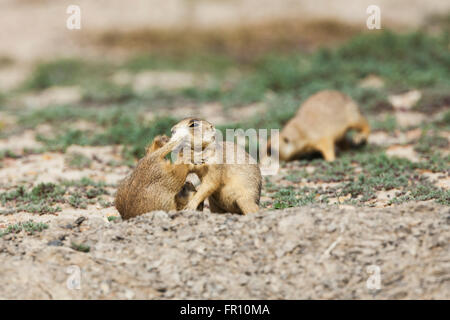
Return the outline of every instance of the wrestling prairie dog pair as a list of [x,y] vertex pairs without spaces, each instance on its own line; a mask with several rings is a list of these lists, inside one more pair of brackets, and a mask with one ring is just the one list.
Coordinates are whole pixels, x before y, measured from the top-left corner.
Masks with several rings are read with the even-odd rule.
[[347,131],[353,129],[359,132],[353,139],[356,145],[366,141],[370,133],[370,127],[365,117],[362,116],[356,103],[348,96],[338,91],[330,90],[325,90],[317,93],[308,98],[300,107],[295,116],[285,125],[280,134],[279,141],[279,152],[280,160],[288,161],[294,159],[302,154],[314,151],[319,151],[327,162],[335,160],[335,143],[343,139]]
[[[169,138],[165,136],[157,136],[151,145],[147,148],[145,156],[138,163],[134,171],[122,181],[119,185],[115,200],[115,205],[124,220],[155,210],[162,210],[166,211],[175,210],[180,210],[186,206],[188,202],[193,196],[195,192],[195,188],[190,182],[186,182],[186,177],[193,166],[188,164],[173,164],[164,158],[168,154],[179,144],[179,141],[174,141],[168,142]],[[198,208],[203,209],[202,204]]]
[[[215,141],[215,127],[207,121],[194,118],[188,118],[181,121],[172,128],[172,139],[183,139],[188,148],[184,149],[185,153],[180,153],[176,163],[187,163],[193,165],[192,171],[200,178],[201,183],[193,197],[189,201],[185,209],[194,210],[208,197],[211,212],[221,213],[227,212],[244,214],[258,212],[262,181],[259,165],[250,163],[248,154],[233,142]],[[232,163],[227,163],[227,152],[234,152],[236,160]],[[237,161],[240,154],[242,158]],[[198,150],[196,145],[198,141]]]
[[[216,149],[218,145],[222,149],[224,158],[226,154],[226,145],[236,152],[237,146],[231,142],[215,144],[215,127],[207,121],[191,118],[183,120],[172,128],[172,137],[170,141],[164,136],[157,136],[147,150],[144,158],[139,161],[134,171],[120,183],[116,196],[115,205],[124,220],[155,210],[203,210],[203,202],[208,197],[211,212],[227,212],[245,214],[258,211],[262,180],[258,164],[223,164],[216,160]],[[195,157],[188,159],[186,154],[181,156],[175,164],[163,158],[181,144],[181,139],[188,143],[188,154],[194,151],[194,135],[197,141],[201,141],[200,163],[194,164]],[[202,181],[197,191],[190,182],[186,182],[187,175],[193,171]],[[244,150],[244,154],[247,160],[249,156]]]

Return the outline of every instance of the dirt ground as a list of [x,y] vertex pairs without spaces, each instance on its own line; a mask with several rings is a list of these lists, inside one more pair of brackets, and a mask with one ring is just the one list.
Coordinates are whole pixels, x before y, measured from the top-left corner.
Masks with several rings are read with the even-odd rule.
[[[107,299],[357,299],[448,299],[450,294],[449,281],[450,208],[427,203],[419,205],[406,205],[395,209],[345,208],[305,207],[273,212],[268,211],[246,216],[192,212],[175,213],[153,212],[127,222],[109,222],[91,215],[77,214],[88,218],[80,224],[74,223],[74,219],[62,215],[52,220],[49,229],[34,236],[12,234],[4,236],[0,243],[1,275],[9,275],[0,282],[0,298],[41,299]],[[69,243],[85,243],[90,249],[88,253],[72,250]],[[380,287],[371,286],[372,269],[380,274]],[[81,286],[71,285],[74,275]]]

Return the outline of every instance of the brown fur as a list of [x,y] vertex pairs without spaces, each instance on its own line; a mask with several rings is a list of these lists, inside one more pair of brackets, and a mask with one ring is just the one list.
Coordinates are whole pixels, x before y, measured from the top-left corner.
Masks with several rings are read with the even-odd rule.
[[[259,202],[261,190],[262,178],[258,164],[248,164],[249,155],[244,151],[246,162],[243,164],[235,164],[215,163],[213,159],[215,159],[217,146],[215,140],[210,139],[211,133],[215,133],[215,129],[208,121],[189,118],[183,120],[173,127],[172,132],[174,135],[178,130],[188,128],[191,135],[190,144],[194,135],[193,128],[191,127],[193,122],[201,123],[201,135],[206,138],[202,140],[202,164],[195,164],[192,170],[201,179],[201,184],[198,188],[197,192],[189,202],[185,209],[193,210],[208,197],[211,212],[227,212],[245,214],[259,211]],[[226,156],[225,145],[236,152],[238,147],[232,142],[227,142],[223,143],[219,142],[219,146],[223,151],[223,160]],[[180,155],[180,161],[186,161],[186,158]],[[189,161],[193,160],[193,149]]]
[[365,117],[362,116],[356,103],[348,96],[338,91],[330,90],[325,90],[317,93],[308,98],[300,107],[296,115],[285,125],[280,134],[279,149],[280,159],[287,161],[295,158],[302,154],[313,151],[318,151],[322,154],[326,161],[333,161],[335,158],[335,144],[344,138],[347,131],[353,129],[359,132],[354,139],[355,143],[359,144],[366,141],[370,133],[370,127]]
[[[194,185],[190,182],[186,182],[183,186],[180,192],[179,191],[175,197],[176,206],[178,211],[182,210],[187,206],[188,202],[192,199],[196,192],[196,189]],[[197,208],[198,211],[203,211],[204,204],[202,201]]]
[[169,138],[162,136],[157,136],[154,140],[150,147],[147,148],[146,155],[138,163],[134,171],[120,183],[115,200],[115,205],[124,220],[130,218],[155,210],[165,210],[163,211],[177,210],[180,206],[177,201],[183,206],[191,199],[194,193],[189,187],[184,188],[186,178],[192,165],[186,164],[173,164],[163,158],[168,154],[180,143],[178,142],[167,142]]

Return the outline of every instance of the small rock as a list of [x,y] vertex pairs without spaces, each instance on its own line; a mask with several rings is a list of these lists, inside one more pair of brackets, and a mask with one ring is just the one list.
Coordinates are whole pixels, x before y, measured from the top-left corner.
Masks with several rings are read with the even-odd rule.
[[52,240],[47,243],[48,246],[63,246],[64,244],[61,240],[57,239],[56,240]]

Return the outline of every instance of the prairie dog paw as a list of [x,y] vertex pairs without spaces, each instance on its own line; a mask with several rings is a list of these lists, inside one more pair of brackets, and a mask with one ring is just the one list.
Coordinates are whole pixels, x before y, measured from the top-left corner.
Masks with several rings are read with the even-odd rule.
[[165,135],[159,135],[154,138],[155,143],[159,146],[162,146],[166,144],[169,140],[169,138]]

